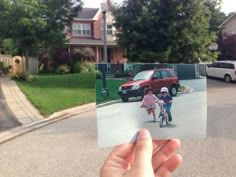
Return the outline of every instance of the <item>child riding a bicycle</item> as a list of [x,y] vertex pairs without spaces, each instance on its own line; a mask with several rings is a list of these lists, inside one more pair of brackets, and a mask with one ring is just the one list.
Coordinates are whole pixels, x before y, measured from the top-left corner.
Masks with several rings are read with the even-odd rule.
[[157,99],[156,95],[154,95],[151,88],[149,88],[148,90],[147,88],[147,93],[144,97],[142,101],[141,108],[146,108],[146,110],[149,116],[151,113],[153,116],[154,122],[156,122],[156,112],[155,114],[156,104],[154,103],[158,102],[158,97]]
[[167,115],[168,113],[168,121],[170,122],[172,121],[171,108],[172,103],[173,99],[169,94],[168,92],[168,88],[164,87],[162,87],[160,93],[161,91],[161,97],[160,95],[159,100],[163,100],[165,104]]

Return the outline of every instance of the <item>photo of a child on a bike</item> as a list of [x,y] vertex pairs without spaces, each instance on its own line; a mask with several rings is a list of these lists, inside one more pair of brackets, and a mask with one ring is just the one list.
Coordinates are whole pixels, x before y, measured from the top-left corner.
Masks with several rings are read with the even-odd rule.
[[161,96],[158,97],[154,94],[153,93],[151,88],[149,88],[146,90],[146,94],[143,98],[141,105],[141,108],[145,108],[149,116],[151,113],[153,117],[153,121],[156,122],[157,120],[155,111],[156,109],[156,103],[159,105],[160,109],[159,119],[159,123],[160,127],[163,127],[164,121],[167,126],[169,121],[170,123],[172,120],[171,109],[173,98],[169,95],[168,88],[166,87],[162,87],[160,91],[161,95]]
[[[150,64],[129,63],[122,65],[111,64],[106,70],[107,74],[103,73],[102,79],[96,79],[97,121],[100,132],[101,142],[114,145],[115,140],[117,143],[130,142],[135,139],[137,130],[144,128],[149,130],[155,139],[164,139],[184,137],[205,137],[207,126],[207,83],[204,74],[205,71],[201,64],[181,64],[159,63]],[[105,90],[110,94],[104,96]]]

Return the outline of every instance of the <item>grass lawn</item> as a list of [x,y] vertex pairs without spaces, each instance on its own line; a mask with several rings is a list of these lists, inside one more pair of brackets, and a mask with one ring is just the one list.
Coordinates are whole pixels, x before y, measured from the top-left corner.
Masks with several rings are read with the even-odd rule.
[[37,75],[35,81],[27,82],[17,82],[17,83],[21,89],[28,98],[43,115],[48,115],[54,112],[68,108],[88,103],[95,102],[96,95],[95,94],[95,73],[85,73],[83,74],[79,74],[57,75]]
[[129,80],[120,80],[108,79],[107,82],[107,87],[109,91],[109,97],[103,98],[101,93],[102,89],[102,80],[97,80],[96,83],[96,100],[97,104],[114,100],[116,100],[120,99],[120,98],[117,92],[118,92],[119,86],[124,83],[128,81]]

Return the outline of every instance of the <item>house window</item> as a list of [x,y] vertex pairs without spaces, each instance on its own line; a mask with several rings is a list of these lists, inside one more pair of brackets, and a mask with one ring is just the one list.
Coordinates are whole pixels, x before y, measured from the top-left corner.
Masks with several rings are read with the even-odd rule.
[[83,24],[77,23],[79,24],[74,24],[72,25],[73,35],[89,36],[91,36],[91,24]]
[[[113,35],[115,33],[115,29],[114,29],[113,25],[109,24],[107,24],[106,29],[107,35]],[[104,28],[104,24],[102,22],[101,26],[101,30],[103,34],[104,29],[102,28]]]
[[107,33],[108,35],[112,35],[113,33],[113,29],[112,25],[107,25]]

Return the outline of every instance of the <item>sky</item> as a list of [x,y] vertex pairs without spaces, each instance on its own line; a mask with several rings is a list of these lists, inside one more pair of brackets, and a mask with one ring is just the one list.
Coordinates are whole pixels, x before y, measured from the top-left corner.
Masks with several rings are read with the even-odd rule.
[[[231,12],[235,12],[236,10],[236,0],[223,0],[222,8],[221,11],[225,12],[227,14]],[[101,3],[104,1],[102,0],[82,0],[84,3],[84,7],[90,7],[99,8]],[[120,3],[124,0],[111,0],[116,3]]]

